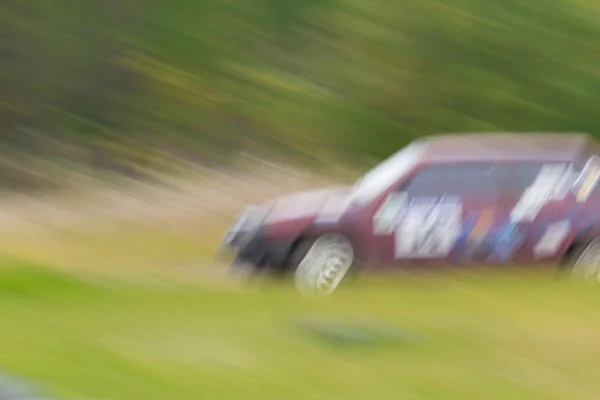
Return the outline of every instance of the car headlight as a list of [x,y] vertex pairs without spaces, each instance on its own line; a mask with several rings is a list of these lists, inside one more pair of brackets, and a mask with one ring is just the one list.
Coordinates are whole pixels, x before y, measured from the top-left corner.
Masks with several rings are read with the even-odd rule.
[[232,243],[244,224],[247,217],[243,214],[241,214],[236,217],[234,221],[225,234],[223,238],[224,245],[228,245]]
[[266,206],[251,206],[246,208],[246,210],[237,216],[223,238],[224,245],[231,246],[237,245],[244,241],[243,238],[255,232],[260,227],[270,211],[270,207]]

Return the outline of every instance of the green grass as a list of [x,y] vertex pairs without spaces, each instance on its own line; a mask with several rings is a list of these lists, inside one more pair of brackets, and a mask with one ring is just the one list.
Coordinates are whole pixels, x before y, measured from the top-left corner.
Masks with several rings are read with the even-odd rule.
[[380,399],[530,399],[597,399],[600,392],[600,292],[591,288],[558,281],[548,277],[494,274],[476,276],[364,280],[358,286],[326,299],[301,299],[286,287],[271,287],[262,291],[218,290],[192,283],[167,285],[157,281],[93,281],[86,272],[60,272],[7,259],[0,263],[0,368],[39,383],[48,394],[67,399],[160,399]]
[[32,260],[36,262],[57,264],[63,267],[82,269],[88,268],[96,269],[110,265],[142,267],[171,265],[181,263],[211,260],[227,225],[222,224],[210,229],[201,228],[196,230],[181,231],[172,233],[158,227],[145,227],[138,224],[111,223],[99,228],[49,228],[33,233],[0,233],[0,252],[6,255]]

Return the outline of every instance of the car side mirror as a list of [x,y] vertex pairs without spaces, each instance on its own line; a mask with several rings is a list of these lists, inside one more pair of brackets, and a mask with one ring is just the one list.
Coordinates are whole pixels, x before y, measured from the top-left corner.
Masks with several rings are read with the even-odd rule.
[[373,231],[375,235],[384,235],[390,233],[399,215],[407,204],[407,196],[406,192],[391,192],[386,198],[373,217]]

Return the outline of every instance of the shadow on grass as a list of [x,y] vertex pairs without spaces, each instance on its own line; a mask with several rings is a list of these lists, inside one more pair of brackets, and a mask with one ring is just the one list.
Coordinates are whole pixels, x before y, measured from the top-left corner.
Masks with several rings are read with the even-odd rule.
[[308,335],[319,342],[326,345],[339,348],[344,348],[400,345],[410,345],[420,342],[423,338],[414,332],[410,332],[388,324],[382,321],[370,319],[355,319],[349,321],[315,316],[301,318],[293,321],[295,326]]

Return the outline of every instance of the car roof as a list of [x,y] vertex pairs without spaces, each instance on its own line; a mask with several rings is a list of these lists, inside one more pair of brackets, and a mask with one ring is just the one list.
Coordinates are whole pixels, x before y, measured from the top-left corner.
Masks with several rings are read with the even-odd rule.
[[570,162],[578,160],[589,146],[595,142],[587,133],[535,133],[481,133],[443,134],[424,137],[418,141],[428,144],[421,162],[430,164],[450,162],[513,161],[559,161]]

